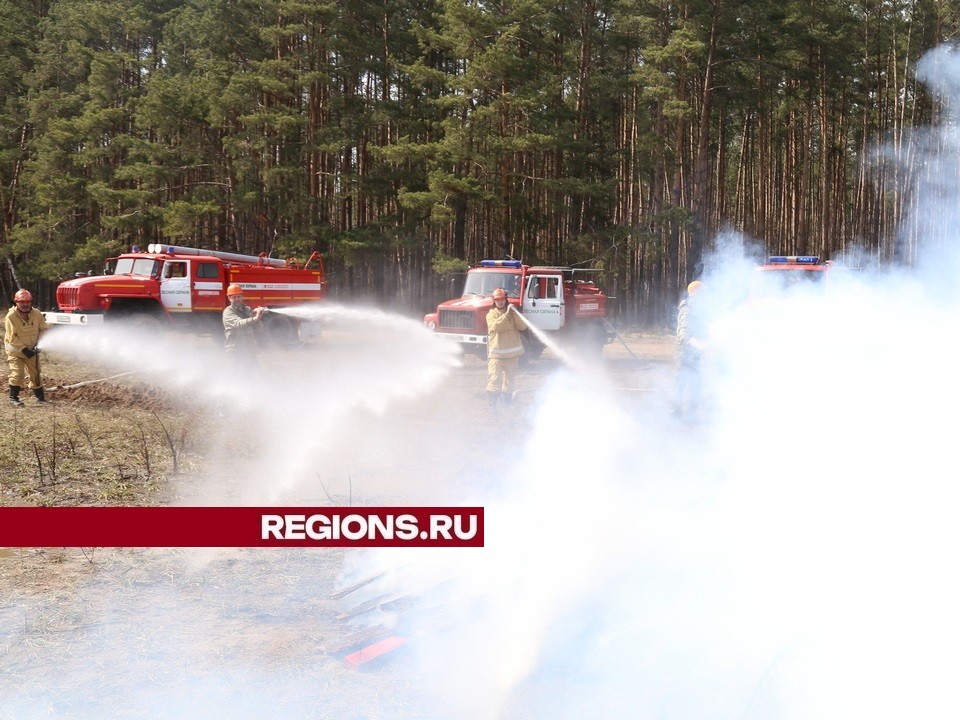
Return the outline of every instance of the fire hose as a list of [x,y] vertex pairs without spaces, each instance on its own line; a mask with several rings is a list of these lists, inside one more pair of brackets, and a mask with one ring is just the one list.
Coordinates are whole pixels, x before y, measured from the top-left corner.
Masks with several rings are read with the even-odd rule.
[[507,308],[508,313],[512,311],[516,316],[520,318],[527,327],[531,327],[529,322],[517,309],[515,305],[508,303]]
[[109,381],[121,377],[143,372],[143,370],[132,370],[97,379],[89,380],[66,385],[59,385],[46,389],[51,391],[65,389],[72,389],[84,386]]

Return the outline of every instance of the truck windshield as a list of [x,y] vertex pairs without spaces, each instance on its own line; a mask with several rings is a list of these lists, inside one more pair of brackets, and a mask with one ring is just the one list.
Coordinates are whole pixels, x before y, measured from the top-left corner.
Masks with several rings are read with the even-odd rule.
[[491,296],[494,290],[502,287],[507,291],[508,297],[518,298],[520,294],[520,275],[516,273],[484,272],[468,272],[462,296],[474,295]]
[[149,258],[120,258],[116,261],[116,265],[113,274],[123,274],[146,275],[152,276],[157,274],[159,270],[159,261]]

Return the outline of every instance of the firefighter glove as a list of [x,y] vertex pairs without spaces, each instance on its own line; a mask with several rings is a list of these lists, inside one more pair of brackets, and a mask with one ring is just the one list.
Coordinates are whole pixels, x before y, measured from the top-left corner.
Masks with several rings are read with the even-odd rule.
[[22,354],[27,358],[31,358],[35,356],[37,352],[34,348],[30,347],[24,347],[22,350]]

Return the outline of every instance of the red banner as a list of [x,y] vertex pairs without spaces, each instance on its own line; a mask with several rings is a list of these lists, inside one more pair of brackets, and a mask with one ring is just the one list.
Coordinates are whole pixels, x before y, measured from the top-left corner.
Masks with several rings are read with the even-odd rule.
[[249,507],[0,507],[0,547],[179,547],[382,546],[453,547],[483,546],[483,507],[349,507],[345,508]]

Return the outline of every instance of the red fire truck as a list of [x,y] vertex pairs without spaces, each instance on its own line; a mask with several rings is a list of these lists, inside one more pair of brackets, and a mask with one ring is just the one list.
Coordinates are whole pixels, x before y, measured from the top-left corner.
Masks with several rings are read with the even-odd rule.
[[[322,300],[327,293],[322,257],[316,252],[302,265],[296,261],[169,245],[151,244],[144,253],[135,245],[130,252],[108,260],[104,275],[79,277],[60,283],[56,293],[59,311],[44,313],[50,325],[84,325],[121,320],[150,324],[188,325],[202,330],[220,326],[222,310],[227,306],[226,291],[229,284],[236,283],[243,287],[245,303],[253,307],[279,308]],[[282,334],[295,328],[297,322],[284,315],[267,314],[271,334]]]
[[[494,290],[501,287],[507,291],[508,299],[533,326],[545,331],[568,334],[600,347],[614,339],[616,334],[605,320],[607,297],[599,287],[590,280],[576,278],[578,274],[592,272],[573,268],[528,266],[517,260],[483,260],[478,267],[469,268],[461,298],[442,302],[435,312],[424,316],[424,325],[462,344],[464,350],[485,356],[487,339],[486,315],[493,303],[491,297]],[[530,333],[521,333],[528,355],[535,358],[543,351],[543,345]]]

